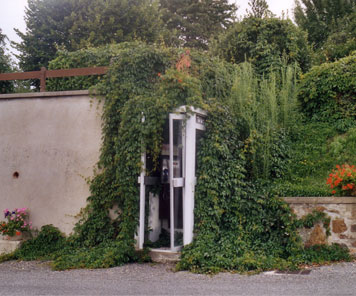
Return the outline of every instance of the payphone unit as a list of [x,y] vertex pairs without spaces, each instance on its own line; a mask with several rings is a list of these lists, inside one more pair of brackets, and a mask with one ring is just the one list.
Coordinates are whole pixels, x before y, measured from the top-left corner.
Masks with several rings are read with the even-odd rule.
[[[191,243],[193,238],[194,214],[194,197],[196,181],[196,156],[197,144],[205,129],[204,120],[206,116],[206,112],[200,109],[187,106],[183,106],[176,109],[174,113],[170,113],[164,129],[164,134],[160,159],[160,177],[156,177],[155,181],[145,175],[147,161],[145,152],[141,155],[141,159],[143,166],[139,179],[140,187],[140,217],[137,241],[139,250],[143,248],[145,241],[145,223],[147,223],[146,228],[151,229],[147,238],[152,242],[156,241],[163,232],[167,233],[169,238],[169,244],[166,249],[172,251],[179,251],[183,245]],[[148,199],[148,207],[146,207],[146,187],[154,182],[159,182],[161,187],[159,197],[151,194]]]

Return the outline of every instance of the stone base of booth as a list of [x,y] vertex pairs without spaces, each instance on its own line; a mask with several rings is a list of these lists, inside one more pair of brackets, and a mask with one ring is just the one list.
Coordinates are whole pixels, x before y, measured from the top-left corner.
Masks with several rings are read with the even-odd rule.
[[331,219],[330,226],[331,234],[328,238],[325,233],[325,229],[321,223],[316,225],[310,229],[302,229],[300,233],[306,246],[310,246],[318,244],[327,244],[336,243],[349,248],[351,254],[356,255],[356,197],[288,197],[284,199],[290,206],[299,219],[300,218],[311,213],[315,210],[326,213]]
[[180,252],[174,252],[163,250],[158,249],[154,249],[150,251],[149,254],[153,262],[164,263],[171,263],[178,262],[180,259]]

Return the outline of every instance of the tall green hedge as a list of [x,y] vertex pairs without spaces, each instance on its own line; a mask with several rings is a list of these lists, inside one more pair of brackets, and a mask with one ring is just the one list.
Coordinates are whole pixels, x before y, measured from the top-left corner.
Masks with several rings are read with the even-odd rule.
[[302,110],[309,118],[337,123],[341,129],[351,121],[356,119],[356,58],[356,52],[354,54],[332,63],[326,63],[319,66],[313,67],[311,71],[302,76],[299,90],[298,97]]

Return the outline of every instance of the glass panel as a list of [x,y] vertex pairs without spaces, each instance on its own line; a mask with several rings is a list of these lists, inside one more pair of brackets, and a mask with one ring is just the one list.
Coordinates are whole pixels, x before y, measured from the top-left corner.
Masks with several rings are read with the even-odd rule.
[[180,187],[178,188],[174,188],[174,247],[181,246],[183,245],[183,189],[184,188]]
[[173,120],[173,173],[173,178],[179,178],[183,177],[183,121],[181,120]]
[[200,142],[204,134],[204,132],[205,131],[196,129],[196,135],[195,152],[195,177],[197,173],[197,170],[199,169],[198,156],[200,149]]

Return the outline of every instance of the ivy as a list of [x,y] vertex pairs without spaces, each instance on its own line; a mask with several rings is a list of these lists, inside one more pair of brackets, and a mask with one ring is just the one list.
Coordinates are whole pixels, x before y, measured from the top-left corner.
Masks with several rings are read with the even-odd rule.
[[332,218],[328,217],[326,213],[320,211],[314,210],[309,214],[297,220],[296,219],[296,224],[297,228],[311,228],[318,223],[322,223],[325,229],[327,237],[331,235],[330,223],[331,219]]
[[[257,271],[275,268],[292,268],[303,262],[303,248],[298,234],[295,217],[286,203],[267,192],[250,171],[251,158],[245,150],[251,131],[246,119],[237,112],[238,108],[230,103],[235,77],[239,72],[237,67],[199,52],[151,46],[137,42],[88,51],[89,61],[95,61],[95,56],[110,62],[109,72],[100,79],[94,77],[96,95],[103,98],[103,143],[95,176],[91,181],[87,207],[82,212],[82,217],[74,229],[74,234],[68,238],[62,252],[57,254],[52,266],[57,269],[111,267],[139,260],[134,248],[135,243],[134,236],[137,230],[139,217],[139,189],[137,178],[141,170],[141,153],[145,150],[156,166],[161,148],[163,129],[168,114],[181,105],[200,107],[208,112],[206,123],[207,131],[199,144],[197,164],[198,168],[195,201],[195,236],[193,242],[184,248],[177,268],[200,272],[215,272],[220,270]],[[283,165],[286,149],[280,146],[285,142],[282,134],[271,137],[272,147],[270,154],[275,158],[271,163],[272,174],[277,176],[281,173],[277,168]],[[67,65],[81,67],[88,62],[85,51],[74,53],[61,53],[52,65]],[[88,80],[76,80],[70,77],[67,82],[77,88],[87,87]],[[51,83],[52,90],[60,90],[64,81],[54,79]],[[118,209],[118,217],[112,221],[109,217],[109,212],[115,205]]]

